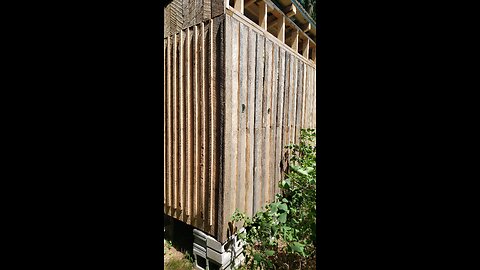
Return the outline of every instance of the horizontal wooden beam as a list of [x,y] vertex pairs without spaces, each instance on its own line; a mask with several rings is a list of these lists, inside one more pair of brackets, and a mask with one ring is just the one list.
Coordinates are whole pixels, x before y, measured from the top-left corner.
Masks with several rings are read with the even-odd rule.
[[297,11],[297,7],[296,9],[295,5],[292,4],[288,6],[282,11],[286,14],[287,17],[291,17],[295,15],[296,15]]
[[308,23],[306,24],[301,26],[302,31],[306,33],[312,29],[312,27],[310,23]]

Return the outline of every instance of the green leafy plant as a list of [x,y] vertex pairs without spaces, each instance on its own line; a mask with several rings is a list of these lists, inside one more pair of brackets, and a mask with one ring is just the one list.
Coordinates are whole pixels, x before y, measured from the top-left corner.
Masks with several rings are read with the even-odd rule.
[[291,155],[289,162],[289,170],[280,184],[281,193],[276,195],[275,200],[267,205],[264,211],[257,212],[253,217],[249,217],[245,214],[237,211],[232,216],[233,222],[242,222],[247,231],[238,235],[245,241],[246,266],[251,269],[279,269],[283,268],[294,269],[308,269],[308,264],[316,255],[316,160],[315,129],[302,129],[300,137],[300,143],[286,146]]

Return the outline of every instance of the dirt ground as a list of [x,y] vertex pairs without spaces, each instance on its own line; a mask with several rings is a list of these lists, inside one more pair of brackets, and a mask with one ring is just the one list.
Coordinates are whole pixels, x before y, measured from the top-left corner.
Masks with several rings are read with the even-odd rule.
[[[169,270],[178,270],[182,269],[187,270],[194,269],[193,267],[192,258],[184,253],[179,251],[169,243],[168,244],[165,240],[164,243],[164,269]],[[190,257],[190,261],[189,259],[188,257]]]

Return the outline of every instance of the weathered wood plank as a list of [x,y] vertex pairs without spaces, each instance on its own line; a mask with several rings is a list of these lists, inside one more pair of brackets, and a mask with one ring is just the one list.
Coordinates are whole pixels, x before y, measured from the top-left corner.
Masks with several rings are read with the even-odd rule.
[[[284,111],[285,85],[285,55],[286,53],[283,49],[279,48],[279,64],[278,68],[277,105],[277,114],[276,129],[276,156],[275,158],[276,162],[276,166],[275,179],[281,180],[282,174],[282,168],[279,166],[282,164],[283,150],[283,129]],[[278,186],[275,186],[275,192],[279,192]]]
[[225,98],[225,37],[224,39],[225,31],[225,16],[223,15],[213,19],[213,47],[214,49],[212,55],[213,62],[212,77],[214,81],[213,97],[214,101],[213,107],[215,112],[214,117],[214,130],[213,132],[215,141],[213,150],[215,163],[213,179],[214,179],[214,188],[215,186],[214,199],[216,212],[216,222],[214,225],[214,229],[218,236],[222,234],[218,229],[224,227],[221,226],[223,218],[223,179],[224,155],[223,151],[225,118],[224,112],[225,112],[224,102]]
[[204,230],[206,222],[206,215],[205,211],[207,198],[206,197],[206,148],[207,140],[205,132],[206,130],[206,93],[205,95],[206,87],[206,78],[205,74],[206,70],[205,49],[205,42],[206,34],[205,36],[206,27],[203,21],[200,28],[200,38],[199,36],[200,44],[200,72],[201,76],[200,85],[200,127],[201,140],[200,145],[201,152],[200,153],[200,189],[201,199],[199,203],[201,206],[200,217],[202,221],[202,226],[200,227]]
[[[164,65],[164,85],[163,89],[164,93],[164,140],[165,146],[169,145],[168,144],[168,137],[167,133],[168,129],[167,126],[168,112],[169,114],[168,106],[166,105],[168,101],[167,82],[166,77],[167,79],[168,74],[167,69],[168,68],[167,63],[167,41],[168,40],[164,39],[164,53],[163,51],[164,59],[163,58]],[[164,147],[164,175],[163,179],[164,185],[164,195],[163,193],[164,201],[164,212],[167,212],[167,192],[168,166],[169,162],[167,159],[168,156],[166,147]]]
[[199,210],[199,194],[198,190],[199,190],[200,166],[200,148],[199,144],[200,138],[200,127],[199,120],[200,122],[199,98],[199,90],[198,83],[199,79],[198,72],[198,65],[199,59],[198,55],[199,51],[198,47],[199,42],[198,41],[198,26],[194,26],[193,31],[193,48],[192,52],[193,66],[193,84],[192,88],[193,92],[193,157],[193,203],[192,208],[194,221],[193,219],[191,223],[195,226],[200,227]]
[[185,214],[187,219],[186,223],[190,223],[192,204],[192,186],[193,182],[192,175],[193,158],[192,151],[192,133],[193,129],[192,118],[192,96],[191,92],[192,84],[191,72],[192,66],[192,61],[191,50],[192,38],[191,29],[187,27],[186,32],[186,59],[185,63],[186,67],[186,89],[185,93],[186,109],[186,122],[185,126],[186,134],[186,152],[185,150],[186,158],[186,199]]
[[[224,197],[223,202],[223,211],[225,214],[222,220],[222,225],[224,228],[221,233],[222,238],[226,238],[226,229],[229,219],[227,215],[231,210],[230,201],[231,194],[236,191],[231,189],[231,184],[234,179],[232,179],[232,174],[233,168],[231,160],[234,158],[231,150],[234,146],[232,139],[233,133],[232,124],[230,120],[232,117],[232,102],[231,93],[233,76],[232,78],[232,68],[227,68],[225,71],[225,117],[226,119],[224,129],[224,136],[225,140],[224,147],[225,160],[223,176],[223,187],[224,185],[223,194]],[[232,66],[232,35],[231,31],[232,27],[232,19],[230,16],[226,16],[225,21],[225,65],[228,67]]]
[[288,158],[287,151],[284,150],[284,146],[288,145],[289,143],[288,129],[289,125],[289,115],[285,112],[289,112],[290,87],[290,82],[292,78],[292,73],[290,72],[291,68],[290,67],[291,59],[290,54],[286,53],[285,56],[285,72],[284,91],[283,108],[283,112],[282,117],[283,117],[282,140],[282,174],[280,178],[282,179],[284,178],[284,174],[287,169],[287,164]]
[[238,187],[237,191],[238,197],[238,207],[241,211],[245,211],[246,191],[246,151],[246,140],[247,118],[247,113],[246,109],[247,103],[247,84],[248,76],[247,78],[248,58],[247,60],[248,52],[248,28],[244,24],[240,24],[239,35],[239,78],[238,76],[239,84],[239,105],[237,109],[238,113],[239,134],[238,135]]
[[[238,113],[239,83],[238,79],[239,73],[239,48],[238,50],[239,42],[239,22],[233,19],[231,27],[232,51],[232,63],[231,61],[232,78],[231,93],[230,98],[232,99],[231,103],[232,109],[231,126],[232,124],[232,135],[230,139],[234,142],[238,141]],[[232,171],[230,176],[232,180],[230,188],[236,192],[230,193],[230,210],[232,213],[234,209],[238,207],[237,202],[237,196],[238,170],[237,162],[238,156],[238,147],[234,147],[230,150],[234,153],[233,154],[231,162]]]
[[181,211],[177,213],[179,219],[184,213],[185,201],[185,142],[184,144],[185,139],[184,132],[185,134],[184,119],[185,114],[184,107],[185,103],[184,90],[184,64],[185,66],[184,57],[184,41],[185,37],[183,31],[180,31],[179,36],[179,75],[178,77],[179,81],[178,85],[179,99],[178,103],[179,105],[179,113],[178,117],[179,123],[179,165],[179,179],[178,177],[179,185],[179,195],[178,207]]
[[210,230],[212,222],[211,218],[212,216],[211,210],[212,206],[211,183],[212,185],[212,158],[211,153],[212,143],[211,124],[212,126],[211,89],[212,86],[211,75],[211,21],[207,21],[205,25],[205,61],[204,59],[205,67],[205,130],[205,158],[205,178],[206,182],[205,195],[205,230]]
[[292,87],[292,96],[290,109],[289,113],[290,117],[290,141],[295,144],[295,123],[297,103],[297,92],[298,70],[298,59],[297,57],[293,57],[293,80],[291,81]]
[[304,68],[305,64],[300,61],[299,60],[298,67],[297,92],[298,92],[297,97],[297,102],[296,100],[297,107],[295,113],[296,113],[295,132],[295,141],[299,143],[300,133],[300,129],[302,128],[301,123],[302,119],[301,118],[301,113],[303,109],[302,103],[303,101],[303,86]]
[[269,153],[270,151],[270,121],[271,101],[272,79],[272,42],[268,38],[265,42],[265,59],[264,90],[262,105],[262,157],[262,184],[263,186],[262,199],[261,203],[264,204],[271,199],[270,196],[271,192],[270,177],[270,172],[269,167],[271,166]]
[[256,75],[255,71],[256,63],[256,35],[253,30],[249,29],[248,36],[248,70],[247,74],[248,78],[247,94],[248,101],[246,112],[247,110],[247,131],[246,135],[247,139],[246,152],[246,168],[247,172],[246,189],[247,194],[246,201],[246,211],[247,215],[252,216],[253,214],[253,196],[254,174],[254,151],[255,139],[254,135],[255,121],[255,81]]
[[263,190],[262,181],[262,147],[263,143],[261,137],[262,139],[262,121],[263,111],[262,111],[264,76],[264,46],[265,40],[264,36],[257,34],[256,55],[255,99],[255,135],[254,156],[255,154],[254,161],[254,212],[260,211]]
[[272,84],[272,95],[271,93],[272,101],[270,117],[271,121],[270,128],[270,145],[271,149],[270,154],[271,159],[270,163],[270,175],[271,179],[270,183],[271,187],[271,198],[274,198],[276,191],[277,184],[279,180],[276,176],[276,168],[278,165],[276,158],[276,154],[277,146],[276,148],[277,134],[277,130],[276,126],[277,124],[278,102],[278,73],[279,51],[279,47],[275,44],[273,44]]
[[173,44],[173,83],[172,87],[173,97],[173,109],[172,107],[173,115],[173,143],[174,147],[173,160],[174,172],[173,177],[173,189],[174,187],[173,196],[173,206],[176,211],[172,214],[176,216],[177,211],[178,207],[178,169],[178,137],[179,139],[178,132],[178,108],[177,85],[178,77],[177,73],[178,67],[178,38],[179,34],[175,34]]

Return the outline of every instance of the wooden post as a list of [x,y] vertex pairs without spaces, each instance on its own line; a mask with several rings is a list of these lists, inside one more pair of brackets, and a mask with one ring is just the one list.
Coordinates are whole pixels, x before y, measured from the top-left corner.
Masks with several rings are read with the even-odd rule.
[[283,16],[279,19],[281,20],[281,24],[279,28],[279,31],[277,35],[277,37],[283,44],[285,41],[285,17]]
[[234,9],[235,9],[243,14],[244,14],[244,0],[235,0],[234,3]]
[[262,29],[267,30],[267,4],[263,1],[259,3],[259,25]]
[[315,64],[316,64],[316,47],[313,47],[312,50],[312,59]]
[[305,41],[303,45],[303,49],[302,53],[305,58],[308,59],[309,49],[309,39],[307,38],[305,38]]
[[299,34],[298,30],[294,30],[294,37],[292,45],[292,47],[297,53],[298,51],[298,38]]

